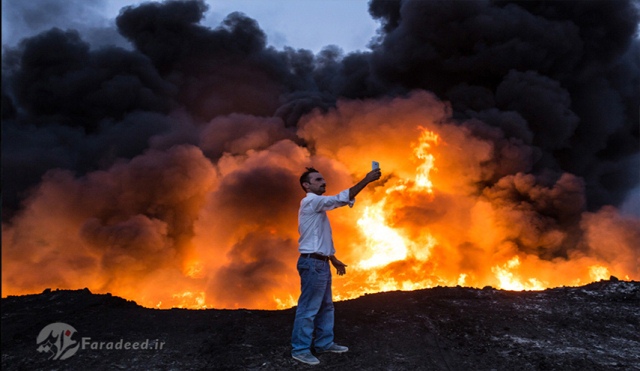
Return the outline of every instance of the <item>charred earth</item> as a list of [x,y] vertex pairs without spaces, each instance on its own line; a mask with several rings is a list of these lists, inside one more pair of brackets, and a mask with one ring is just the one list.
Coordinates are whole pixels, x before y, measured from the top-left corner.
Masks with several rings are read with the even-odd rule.
[[[161,310],[144,308],[131,301],[105,294],[93,294],[88,290],[49,290],[37,295],[15,296],[2,299],[2,370],[286,370],[313,369],[386,370],[640,370],[640,282],[619,281],[614,278],[579,287],[564,287],[535,292],[512,292],[487,288],[440,287],[410,292],[387,292],[336,303],[336,341],[351,348],[347,354],[319,354],[320,366],[306,366],[290,358],[290,334],[295,309],[275,311],[259,310],[191,310],[181,309]],[[73,355],[64,360],[49,359],[52,355],[39,348],[36,340],[43,327],[56,322],[66,323],[77,331],[69,336],[81,345]],[[148,349],[122,349],[122,342],[144,344],[148,340]]]

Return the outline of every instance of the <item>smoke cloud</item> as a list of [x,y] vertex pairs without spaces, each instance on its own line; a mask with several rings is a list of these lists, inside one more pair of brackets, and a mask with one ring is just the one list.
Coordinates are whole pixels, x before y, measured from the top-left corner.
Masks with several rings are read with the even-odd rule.
[[[327,178],[330,194],[349,187],[367,172],[373,158],[382,164],[384,179],[362,193],[353,209],[337,209],[331,217],[339,257],[351,267],[346,280],[333,282],[338,299],[369,291],[446,285],[501,286],[509,278],[520,277],[524,288],[584,283],[612,273],[628,279],[640,279],[640,220],[632,208],[640,181],[639,111],[640,62],[637,29],[640,19],[636,1],[521,2],[517,1],[370,1],[370,13],[381,25],[368,51],[346,54],[331,45],[315,55],[310,51],[272,48],[256,21],[241,13],[232,13],[215,29],[200,24],[209,6],[203,0],[144,3],[123,8],[113,27],[104,24],[100,37],[71,22],[68,28],[46,20],[43,10],[14,4],[7,10],[32,16],[31,28],[40,32],[3,48],[2,111],[3,222],[2,227],[2,289],[5,294],[35,293],[47,287],[84,288],[125,296],[147,306],[244,307],[268,308],[291,305],[297,294],[297,206],[303,194],[297,181],[305,166],[315,166]],[[434,155],[433,193],[426,192],[415,179],[424,161],[415,155],[424,131],[438,134],[428,151]],[[386,237],[367,232],[362,220],[382,220]],[[391,235],[388,249],[402,257],[380,254],[380,241]],[[376,256],[389,256],[387,263],[365,268]],[[57,5],[62,20],[72,9]]]

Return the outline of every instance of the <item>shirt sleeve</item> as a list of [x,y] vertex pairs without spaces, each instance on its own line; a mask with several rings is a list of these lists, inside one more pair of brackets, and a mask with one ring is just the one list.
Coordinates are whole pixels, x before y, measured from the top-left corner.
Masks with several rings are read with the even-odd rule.
[[349,207],[353,207],[356,199],[350,200],[349,197],[349,190],[347,189],[334,196],[322,196],[314,197],[311,201],[311,207],[315,212],[319,212],[331,210],[342,206],[349,205]]

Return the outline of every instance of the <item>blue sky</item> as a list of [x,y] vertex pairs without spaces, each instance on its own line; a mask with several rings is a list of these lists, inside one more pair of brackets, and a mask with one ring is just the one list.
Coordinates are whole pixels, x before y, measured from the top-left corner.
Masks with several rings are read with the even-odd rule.
[[[367,45],[375,33],[378,25],[368,13],[368,0],[206,0],[210,8],[201,24],[215,28],[230,12],[239,11],[256,20],[267,35],[269,44],[279,49],[285,46],[308,49],[316,53],[328,45],[337,45],[345,52],[367,49]],[[112,43],[124,45],[125,41],[116,33],[114,24],[115,18],[122,7],[142,3],[134,0],[2,0],[2,45],[15,46],[22,38],[33,35],[53,27],[64,29],[72,28],[79,30],[85,39],[95,46],[105,43]]]

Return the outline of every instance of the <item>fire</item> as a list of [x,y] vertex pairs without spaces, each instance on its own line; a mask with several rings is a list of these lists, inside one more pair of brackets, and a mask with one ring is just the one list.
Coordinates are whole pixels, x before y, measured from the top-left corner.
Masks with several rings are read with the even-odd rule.
[[273,299],[277,306],[275,307],[278,309],[287,309],[297,305],[297,298],[294,298],[293,295],[289,294],[288,297],[282,299],[275,296],[274,295]]
[[384,203],[368,206],[364,210],[363,216],[359,219],[357,223],[365,236],[368,250],[371,257],[361,261],[358,264],[360,268],[366,269],[383,266],[391,262],[405,259],[408,251],[404,238],[396,231],[392,228],[386,225],[384,214]]
[[430,150],[433,146],[438,144],[440,138],[435,132],[427,130],[423,127],[418,127],[421,131],[418,144],[414,146],[414,155],[423,162],[418,167],[415,179],[416,189],[425,189],[429,194],[433,193],[433,184],[429,176],[430,172],[438,169],[434,166],[435,158]]
[[204,271],[204,265],[200,262],[194,262],[190,264],[189,264],[186,270],[185,275],[192,278],[200,278],[204,277],[205,272]]
[[[478,139],[466,126],[445,124],[446,110],[435,110],[431,96],[393,100],[383,109],[370,102],[342,103],[337,112],[307,117],[296,135],[315,145],[314,152],[278,135],[273,143],[260,136],[236,140],[215,164],[196,146],[176,146],[166,151],[153,151],[112,169],[77,178],[66,172],[50,173],[19,216],[2,226],[3,266],[2,290],[5,295],[28,294],[50,287],[65,289],[88,287],[93,293],[110,292],[147,307],[284,309],[296,305],[299,292],[299,277],[294,266],[298,256],[296,210],[302,194],[296,181],[301,169],[312,164],[323,172],[331,193],[351,186],[372,158],[380,162],[384,177],[361,193],[354,208],[342,208],[329,212],[338,258],[348,265],[346,276],[333,276],[334,300],[345,300],[376,292],[420,289],[438,286],[494,287],[507,290],[538,290],[563,285],[579,285],[616,275],[625,279],[639,279],[638,253],[640,221],[617,212],[613,207],[587,213],[581,206],[583,186],[579,178],[565,173],[553,184],[541,184],[516,163],[524,156],[504,142],[501,148],[488,139]],[[500,173],[496,162],[506,162],[509,171]],[[264,130],[252,122],[245,130]],[[211,123],[229,127],[234,120]],[[388,125],[388,117],[397,117],[397,125]],[[259,149],[254,148],[256,138],[264,139]]]
[[543,290],[548,286],[534,278],[530,278],[523,282],[521,278],[519,278],[517,274],[513,272],[516,268],[520,266],[520,260],[518,256],[517,255],[501,266],[495,266],[491,268],[491,270],[499,281],[498,288],[506,290],[522,291],[523,290]]
[[440,140],[439,136],[434,132],[419,126],[420,133],[417,144],[413,145],[413,154],[417,160],[421,161],[416,169],[415,181],[411,182],[403,179],[398,179],[395,184],[389,186],[382,200],[374,204],[365,207],[362,216],[358,219],[357,224],[365,237],[367,250],[365,259],[359,261],[356,268],[356,274],[367,278],[359,288],[342,295],[343,299],[354,298],[370,292],[381,292],[397,290],[415,290],[434,286],[432,280],[421,278],[419,271],[414,275],[400,279],[396,277],[384,277],[384,273],[385,267],[395,262],[404,261],[408,259],[423,262],[428,260],[432,248],[437,244],[437,240],[427,231],[424,237],[416,241],[409,238],[399,230],[389,225],[387,218],[386,199],[397,193],[407,192],[411,194],[425,193],[429,195],[433,195],[433,184],[429,176],[430,172],[435,170],[435,157],[430,151]]
[[[171,307],[180,308],[203,309],[207,308],[205,297],[206,296],[204,292],[194,292],[186,291],[181,293],[173,294],[172,297],[174,303]],[[161,302],[155,307],[161,307]]]
[[605,280],[609,278],[610,276],[609,270],[607,267],[598,265],[594,265],[589,267],[589,272],[590,278],[594,281]]
[[[429,177],[430,172],[435,169],[434,163],[435,157],[429,150],[438,143],[439,137],[436,133],[419,126],[420,133],[417,144],[413,144],[413,156],[422,162],[416,168],[415,182],[409,182],[399,178],[395,185],[391,185],[386,191],[383,199],[376,203],[365,207],[362,217],[358,219],[357,224],[365,237],[368,257],[358,262],[357,269],[364,271],[373,271],[367,280],[368,286],[373,287],[373,291],[412,290],[427,287],[427,283],[421,282],[411,279],[398,282],[395,278],[378,279],[375,272],[375,268],[382,268],[394,262],[405,260],[409,256],[425,261],[429,255],[429,249],[438,242],[430,235],[426,237],[428,242],[421,247],[402,234],[402,232],[388,225],[385,208],[386,198],[391,196],[394,192],[426,193],[433,194],[433,184]],[[355,298],[365,292],[356,292],[349,294]]]

